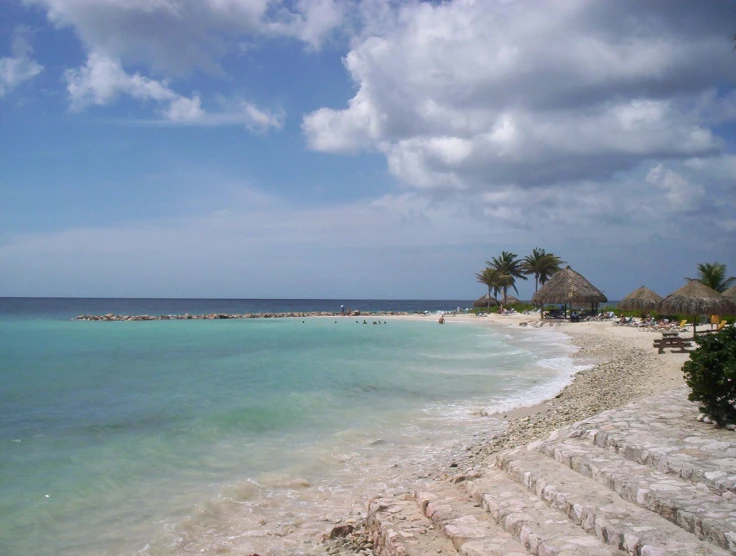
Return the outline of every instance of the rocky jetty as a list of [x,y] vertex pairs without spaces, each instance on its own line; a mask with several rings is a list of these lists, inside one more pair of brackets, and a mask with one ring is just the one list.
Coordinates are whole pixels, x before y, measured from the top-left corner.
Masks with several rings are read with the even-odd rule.
[[417,315],[424,316],[426,313],[415,313],[391,311],[365,312],[354,310],[347,314],[336,312],[315,311],[309,312],[240,313],[236,314],[220,313],[198,314],[148,315],[119,315],[111,313],[103,315],[89,315],[81,314],[71,320],[98,321],[150,321],[173,320],[206,320],[229,319],[253,319],[286,318],[327,317],[363,316],[370,317],[376,316]]

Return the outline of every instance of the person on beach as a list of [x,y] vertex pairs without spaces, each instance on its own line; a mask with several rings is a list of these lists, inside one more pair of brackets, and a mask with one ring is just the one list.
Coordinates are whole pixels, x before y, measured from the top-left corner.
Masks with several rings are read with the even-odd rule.
[[340,314],[343,315],[344,315],[345,311],[344,310],[344,305],[341,304],[340,309]]

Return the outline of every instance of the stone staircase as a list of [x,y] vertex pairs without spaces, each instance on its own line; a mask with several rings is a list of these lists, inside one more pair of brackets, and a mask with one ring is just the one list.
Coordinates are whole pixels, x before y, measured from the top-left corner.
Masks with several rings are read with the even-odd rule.
[[496,454],[478,477],[460,482],[429,482],[418,486],[413,496],[375,499],[369,507],[367,526],[377,553],[392,556],[426,556],[430,554],[459,554],[471,556],[571,556],[594,555],[679,556],[736,554],[736,433],[696,421],[698,411],[682,388],[615,410],[608,411],[554,432],[547,438]]

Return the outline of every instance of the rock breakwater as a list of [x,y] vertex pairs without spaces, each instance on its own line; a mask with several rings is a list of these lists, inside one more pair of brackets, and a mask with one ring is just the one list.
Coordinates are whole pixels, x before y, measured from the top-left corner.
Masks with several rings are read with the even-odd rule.
[[349,317],[362,316],[366,317],[391,316],[405,316],[414,315],[425,316],[425,313],[416,313],[392,311],[364,312],[355,309],[348,314],[337,312],[314,311],[310,312],[284,312],[254,313],[239,313],[235,314],[223,313],[195,314],[151,315],[119,315],[111,313],[103,315],[89,315],[81,314],[71,320],[98,321],[150,321],[173,320],[206,320],[229,319],[253,319],[286,318],[329,317]]

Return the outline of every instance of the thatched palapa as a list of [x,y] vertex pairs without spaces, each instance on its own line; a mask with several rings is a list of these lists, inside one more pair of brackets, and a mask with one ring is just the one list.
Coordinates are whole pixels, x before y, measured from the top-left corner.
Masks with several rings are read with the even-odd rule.
[[736,304],[728,298],[697,280],[690,280],[687,284],[662,300],[657,309],[661,314],[681,314],[693,316],[694,335],[696,333],[697,315],[725,315],[736,314]]
[[697,280],[690,280],[687,284],[662,300],[658,307],[659,312],[665,314],[708,315],[719,315],[736,314],[736,306],[731,300]]
[[[473,307],[488,307],[488,295],[486,294],[479,298],[473,303]],[[519,299],[513,296],[507,295],[506,305],[510,306],[521,303]],[[490,306],[494,307],[498,306],[503,303],[503,300],[499,300],[491,296],[490,301]]]
[[[489,296],[486,294],[479,298],[473,303],[473,307],[488,307],[489,305],[488,300]],[[494,307],[499,305],[499,301],[492,297],[490,297],[490,306]]]
[[736,303],[736,285],[734,285],[721,293],[722,296],[726,297],[732,301]]
[[663,298],[651,290],[642,285],[641,287],[628,294],[627,296],[618,303],[618,308],[625,310],[652,310],[656,308]]
[[532,296],[532,302],[536,304],[575,304],[580,305],[595,304],[607,301],[607,297],[580,274],[568,266],[566,268],[558,271]]

